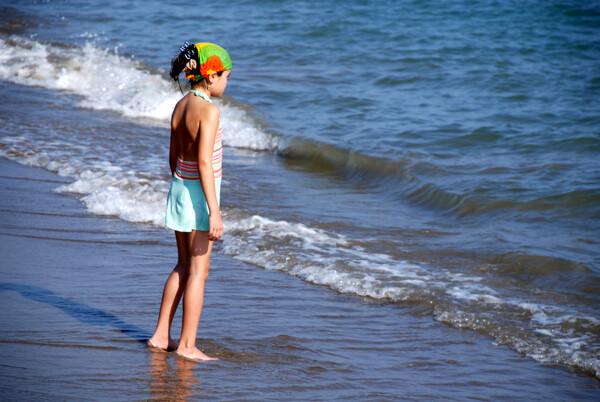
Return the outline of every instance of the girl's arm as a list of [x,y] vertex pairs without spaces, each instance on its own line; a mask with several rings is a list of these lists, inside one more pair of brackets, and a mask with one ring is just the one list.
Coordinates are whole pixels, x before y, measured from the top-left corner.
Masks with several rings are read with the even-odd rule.
[[209,240],[217,240],[223,235],[223,226],[216,194],[212,161],[213,150],[219,121],[219,110],[215,105],[209,104],[206,108],[201,119],[200,128],[200,136],[198,148],[198,164],[201,183],[210,213],[209,218],[210,227],[208,235]]

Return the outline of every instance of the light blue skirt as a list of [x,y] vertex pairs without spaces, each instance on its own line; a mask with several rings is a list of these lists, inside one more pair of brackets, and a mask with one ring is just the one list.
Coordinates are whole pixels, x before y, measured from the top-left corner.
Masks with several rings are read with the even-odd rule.
[[[167,204],[165,224],[168,228],[181,232],[191,232],[192,230],[205,231],[209,231],[209,210],[200,180],[185,180],[174,175],[167,200]],[[220,198],[221,178],[215,179],[215,188],[217,199],[220,205]]]

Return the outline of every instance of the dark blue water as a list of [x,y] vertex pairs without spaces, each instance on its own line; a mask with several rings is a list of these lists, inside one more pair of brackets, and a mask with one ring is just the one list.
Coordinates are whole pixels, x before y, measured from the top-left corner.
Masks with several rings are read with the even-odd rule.
[[[229,51],[234,65],[227,95],[221,102],[226,147],[224,194],[227,232],[220,251],[265,269],[278,270],[342,292],[408,304],[454,327],[475,329],[538,361],[565,365],[598,377],[600,342],[600,245],[600,6],[587,1],[493,2],[366,1],[330,2],[237,1],[214,5],[213,10],[173,1],[167,6],[157,1],[88,3],[64,2],[24,2],[3,8],[0,41],[0,78],[20,85],[41,87],[64,95],[64,115],[51,111],[53,124],[37,124],[32,111],[18,108],[2,119],[0,153],[7,158],[52,170],[72,180],[58,191],[79,195],[90,213],[120,216],[124,220],[162,225],[168,178],[166,163],[167,124],[174,102],[182,95],[167,80],[168,63],[184,40],[217,42]],[[87,113],[107,113],[122,119],[122,123],[78,129],[69,118],[85,119]]]

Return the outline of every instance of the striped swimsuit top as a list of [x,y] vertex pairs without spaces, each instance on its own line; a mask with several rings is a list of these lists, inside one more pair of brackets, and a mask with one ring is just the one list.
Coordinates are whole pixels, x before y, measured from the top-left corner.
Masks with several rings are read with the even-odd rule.
[[[221,122],[219,120],[219,125],[218,127],[213,150],[212,159],[213,170],[215,179],[222,179],[222,166],[223,154],[222,141],[223,139]],[[198,165],[196,161],[184,161],[178,157],[175,173],[175,175],[182,179],[189,180],[200,180]],[[194,94],[201,97],[211,104],[212,102],[209,97],[200,91],[190,90]]]

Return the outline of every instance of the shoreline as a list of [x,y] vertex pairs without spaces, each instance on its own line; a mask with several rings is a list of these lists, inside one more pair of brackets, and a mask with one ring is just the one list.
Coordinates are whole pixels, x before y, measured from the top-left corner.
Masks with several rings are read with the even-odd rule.
[[[89,215],[75,196],[53,192],[56,187],[69,181],[52,173],[0,158],[0,183],[2,190],[0,249],[3,256],[0,284],[3,306],[0,322],[0,393],[5,400],[98,398],[135,399],[186,397],[245,400],[296,399],[491,399],[508,398],[592,400],[600,395],[600,382],[564,368],[539,364],[507,348],[492,346],[493,339],[472,331],[460,331],[434,321],[431,316],[412,316],[403,305],[373,302],[309,284],[287,274],[262,270],[223,255],[215,248],[198,335],[200,348],[222,359],[212,364],[185,362],[172,354],[151,352],[143,343],[154,329],[162,288],[176,257],[173,233],[145,225],[130,224],[116,218]],[[173,337],[178,339],[181,307],[174,321]]]

